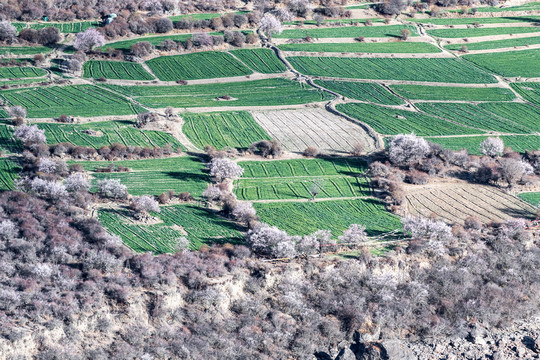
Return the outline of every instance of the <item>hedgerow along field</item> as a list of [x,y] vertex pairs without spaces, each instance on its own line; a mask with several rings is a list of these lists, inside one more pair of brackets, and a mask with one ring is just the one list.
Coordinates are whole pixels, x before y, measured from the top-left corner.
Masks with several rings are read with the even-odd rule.
[[84,77],[98,79],[102,78],[111,79],[140,80],[154,80],[154,77],[143,68],[141,64],[137,63],[121,61],[88,61],[83,65]]
[[266,74],[277,73],[283,72],[287,70],[284,64],[280,61],[272,50],[268,49],[241,49],[235,50],[229,52],[236,57],[246,65],[253,70],[257,72]]
[[[481,142],[485,140],[489,136],[475,136],[473,137],[449,137],[427,138],[425,139],[432,142],[437,143],[447,149],[456,151],[466,149],[470,154],[481,155],[480,146]],[[515,135],[513,136],[499,136],[503,141],[506,146],[511,147],[514,151],[522,153],[533,150],[538,150],[540,147],[540,135]]]
[[125,98],[109,91],[101,87],[90,85],[74,85],[72,86],[62,86],[38,87],[1,91],[0,97],[12,105],[20,105],[26,108],[28,113],[28,118],[44,118],[57,117],[61,115],[84,116],[88,117],[110,115],[130,115],[145,111],[141,107],[134,104]]
[[417,104],[418,108],[430,114],[469,126],[487,130],[500,132],[528,134],[540,131],[540,116],[537,109],[533,106],[521,103],[495,102],[481,103],[476,105],[470,104],[440,103],[421,103]]
[[417,59],[403,58],[350,58],[328,57],[287,57],[294,68],[300,72],[308,75],[339,78],[371,79],[382,80],[401,80],[435,82],[464,83],[493,83],[497,80],[491,75],[460,59],[446,58],[421,58]]
[[238,163],[245,170],[242,178],[235,182],[235,193],[239,199],[244,200],[308,199],[313,198],[309,188],[316,185],[320,190],[319,198],[350,197],[369,196],[371,192],[367,178],[363,175],[367,163],[356,158],[320,158],[322,159],[300,160],[254,161]]
[[356,43],[311,43],[289,44],[284,44],[277,46],[284,51],[309,52],[337,52],[342,53],[346,52],[359,53],[440,53],[442,50],[431,44],[423,42],[388,42],[374,43],[358,42]]
[[96,148],[96,149],[116,143],[122,144],[127,146],[156,147],[160,147],[169,144],[175,149],[182,146],[172,135],[160,131],[146,130],[141,130],[135,127],[133,121],[105,121],[82,124],[38,123],[38,127],[45,130],[45,134],[49,144],[64,143],[71,143],[75,145]]
[[317,80],[314,83],[348,98],[358,100],[380,104],[389,105],[400,105],[405,102],[391,93],[382,86],[374,83],[364,83],[352,81],[328,81]]
[[14,185],[14,180],[18,178],[18,174],[22,168],[12,160],[5,158],[0,158],[0,191],[7,191],[12,190],[16,187]]
[[[332,98],[329,94],[315,89],[306,84],[281,78],[238,82],[179,86],[126,86],[106,85],[111,89],[132,97],[143,105],[155,108],[164,108],[168,106],[179,108],[202,107],[247,106],[292,105],[326,101]],[[230,96],[231,100],[222,100],[218,98],[226,95]]]
[[[209,176],[203,172],[205,166],[201,159],[191,156],[180,156],[160,159],[128,160],[111,162],[107,161],[82,161],[77,163],[82,165],[96,180],[109,178],[120,179],[122,184],[126,185],[130,194],[137,196],[148,194],[157,196],[172,189],[175,193],[188,192],[194,197],[198,198],[209,183]],[[127,167],[132,170],[128,172],[94,172],[99,168],[105,168],[112,164],[119,166]]]
[[114,210],[104,209],[99,212],[99,218],[107,229],[112,233],[121,237],[126,245],[137,252],[151,252],[156,254],[177,252],[174,243],[175,238],[186,237],[189,241],[191,250],[197,250],[204,244],[211,245],[217,243],[239,243],[242,239],[241,230],[237,224],[218,217],[212,210],[189,204],[184,205],[162,206],[160,213],[154,214],[163,222],[153,225],[145,225],[135,224],[131,221],[129,212],[125,210]]
[[0,79],[26,78],[41,77],[48,75],[46,71],[42,69],[34,67],[0,67]]
[[321,229],[330,230],[334,238],[340,235],[352,224],[358,224],[366,226],[367,235],[374,236],[386,232],[401,229],[400,219],[386,211],[382,203],[373,199],[358,199],[356,200],[328,200],[313,202],[285,202],[263,203],[254,203],[261,221],[277,227],[292,235],[307,235]]
[[534,33],[540,31],[540,28],[532,26],[530,27],[492,27],[460,29],[441,29],[427,30],[427,33],[432,36],[442,38],[466,38],[484,36],[502,35],[513,34]]
[[228,53],[213,51],[206,52],[169,56],[165,56],[153,59],[146,62],[152,71],[161,81],[167,81],[204,79],[243,76],[252,74],[252,71]]
[[398,38],[402,29],[408,29],[412,35],[409,36],[418,36],[415,26],[405,25],[390,25],[388,26],[369,26],[337,27],[306,29],[289,29],[283,30],[281,34],[276,34],[272,36],[275,38],[283,38],[287,39],[302,38],[309,36],[312,38],[354,38],[363,36],[368,38],[375,37],[391,37]]
[[478,130],[469,128],[425,114],[419,112],[402,110],[367,104],[347,103],[349,104],[339,104],[336,108],[340,111],[367,124],[380,134],[389,135],[396,135],[402,133],[409,133],[413,132],[418,136],[440,135],[479,134]]
[[441,86],[406,85],[390,85],[389,87],[398,94],[410,100],[434,100],[457,101],[511,101],[515,99],[515,95],[510,89],[497,87],[477,88]]
[[[465,55],[463,58],[494,73],[509,77],[540,77],[540,49],[534,49],[532,50],[527,50],[503,52],[496,53],[478,54]],[[540,27],[538,29],[540,32]]]
[[522,16],[500,17],[490,17],[478,18],[474,17],[468,18],[439,18],[417,19],[409,19],[408,21],[419,23],[427,23],[435,25],[472,25],[476,23],[481,24],[488,24],[511,23],[523,23],[540,22],[540,16],[532,16]]
[[540,44],[540,36],[536,36],[532,37],[499,40],[471,43],[451,44],[443,47],[448,50],[459,51],[461,50],[464,44],[469,51],[507,48]]
[[237,148],[248,148],[252,143],[262,140],[270,140],[270,137],[258,123],[254,119],[252,115],[246,111],[237,111],[233,112],[193,113],[185,113],[181,115],[185,122],[182,130],[193,144],[203,150],[208,144],[218,149],[223,149],[228,147]]
[[41,46],[0,46],[0,55],[14,54],[15,55],[25,55],[44,54],[48,53],[53,50],[47,47]]

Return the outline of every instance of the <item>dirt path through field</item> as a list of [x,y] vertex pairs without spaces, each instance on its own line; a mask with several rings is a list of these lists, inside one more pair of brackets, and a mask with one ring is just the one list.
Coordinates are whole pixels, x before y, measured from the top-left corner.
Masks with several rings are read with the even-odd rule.
[[457,38],[440,38],[441,45],[445,46],[451,44],[467,44],[481,42],[501,40],[505,40],[522,38],[535,37],[540,36],[540,31],[532,33],[509,34],[495,35],[484,36],[470,37],[465,37],[468,41],[464,41],[464,37]]
[[477,50],[469,50],[465,53],[458,50],[453,52],[457,55],[460,56],[475,54],[497,53],[504,52],[521,51],[525,50],[540,49],[540,44],[533,44],[535,45],[518,46],[502,48],[493,49]]
[[359,52],[317,52],[295,51],[285,51],[286,57],[300,56],[315,57],[328,57],[351,58],[450,58],[454,57],[454,55],[445,50],[437,53],[381,53]]

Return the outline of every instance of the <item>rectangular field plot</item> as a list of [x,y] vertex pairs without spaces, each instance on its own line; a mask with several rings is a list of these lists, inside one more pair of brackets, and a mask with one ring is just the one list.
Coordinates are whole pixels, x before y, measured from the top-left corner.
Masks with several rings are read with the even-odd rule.
[[504,48],[509,48],[519,46],[524,46],[540,44],[540,36],[531,37],[510,39],[489,41],[480,42],[463,44],[454,44],[446,45],[445,49],[457,51],[461,50],[462,46],[465,45],[469,51],[482,50]]
[[523,200],[534,206],[538,206],[540,202],[540,192],[525,192],[527,193],[522,193],[518,194],[518,197]]
[[258,123],[254,119],[250,113],[245,111],[239,111],[235,112],[193,113],[181,114],[185,122],[182,130],[193,144],[203,150],[208,144],[218,149],[223,149],[227,147],[240,148],[247,148],[253,143],[260,140],[270,140],[270,137]]
[[84,64],[84,77],[97,79],[101,78],[114,79],[139,80],[154,80],[154,77],[147,72],[142,66],[141,64],[131,62],[109,61],[89,61]]
[[519,103],[503,103],[481,103],[477,105],[467,104],[441,103],[421,103],[417,104],[418,108],[430,114],[469,126],[491,131],[528,134],[533,132],[540,131],[540,114],[536,108],[527,104]]
[[216,216],[212,210],[190,205],[178,205],[174,206],[163,206],[160,213],[155,215],[163,222],[153,225],[143,225],[133,222],[128,210],[114,210],[106,209],[99,211],[99,219],[110,233],[120,236],[126,245],[137,252],[150,252],[157,254],[175,252],[174,240],[181,237],[186,237],[189,241],[191,250],[197,250],[204,244],[211,245],[215,243],[238,243],[242,240],[242,236],[236,224]]
[[401,223],[399,218],[387,212],[379,201],[370,199],[360,199],[356,200],[340,200],[313,202],[293,202],[259,203],[254,204],[261,221],[277,227],[292,235],[307,235],[321,229],[330,230],[334,237],[338,236],[352,224],[358,224],[366,226],[366,231],[368,235],[372,236],[401,228]]
[[[240,82],[179,86],[121,86],[107,85],[112,89],[135,98],[139,102],[149,107],[162,108],[169,106],[177,108],[235,106],[260,106],[301,104],[324,101],[333,98],[328,94],[317,90],[303,83],[278,78],[274,79]],[[219,96],[229,95],[232,99],[225,101],[217,100]]]
[[0,93],[0,98],[8,101],[13,105],[20,105],[26,108],[28,113],[28,118],[42,118],[57,117],[61,115],[83,116],[126,115],[135,114],[142,111],[143,109],[135,105],[128,100],[120,96],[98,87],[90,85],[75,85],[73,86],[59,86],[17,89],[4,91]]
[[[470,154],[481,155],[480,148],[480,143],[485,140],[487,136],[476,136],[472,137],[459,137],[437,138],[425,138],[430,141],[442,145],[444,148],[456,151],[462,149],[466,149]],[[509,146],[515,151],[522,153],[529,150],[536,150],[540,148],[540,136],[536,135],[527,135],[521,136],[515,135],[517,136],[499,136],[504,142],[505,146]]]
[[302,29],[286,29],[280,34],[273,35],[274,38],[304,38],[308,36],[312,38],[354,38],[362,36],[365,37],[399,37],[402,30],[407,29],[411,32],[411,36],[418,36],[415,26],[405,25],[390,25],[388,26],[367,26],[337,27]]
[[477,216],[484,224],[493,221],[502,221],[513,218],[535,219],[535,207],[517,198],[494,187],[470,184],[428,184],[430,185],[407,189],[406,208],[408,213],[413,216],[429,217],[435,212],[441,219],[449,223],[463,224],[466,219],[471,216]]
[[14,189],[14,180],[18,177],[18,173],[22,168],[11,160],[4,158],[0,160],[0,191],[6,191]]
[[466,38],[482,36],[504,35],[509,34],[536,33],[535,32],[540,32],[540,28],[531,26],[532,27],[499,27],[459,29],[442,29],[428,30],[427,33],[432,36],[443,38]]
[[423,42],[394,42],[372,43],[358,42],[356,43],[312,43],[290,44],[285,44],[277,46],[284,51],[311,52],[333,52],[372,53],[438,53],[442,50],[431,44]]
[[408,21],[420,23],[429,23],[435,25],[473,25],[474,23],[483,24],[513,23],[519,23],[536,22],[540,21],[540,16],[513,16],[509,17],[504,17],[468,18],[440,18],[418,19],[408,19]]
[[328,57],[287,57],[292,66],[300,72],[309,75],[340,78],[397,80],[462,83],[493,83],[497,80],[491,75],[472,66],[461,59],[441,58],[421,58],[417,59],[399,58],[350,58]]
[[0,55],[5,55],[9,53],[16,55],[28,55],[41,54],[45,54],[51,51],[51,48],[46,47],[42,46],[0,46]]
[[220,52],[203,52],[190,54],[159,57],[146,62],[154,74],[162,81],[175,81],[180,79],[185,80],[204,79],[230,77],[248,75],[253,72],[228,53]]
[[405,102],[392,94],[381,85],[373,83],[365,83],[350,81],[327,81],[317,80],[315,83],[327,89],[340,94],[348,98],[353,99],[387,105],[399,105]]
[[487,7],[478,7],[477,10],[479,12],[500,12],[519,11],[523,11],[540,10],[540,2],[528,2],[530,3],[525,3],[521,5],[506,7],[489,6]]
[[[176,193],[189,192],[195,197],[199,197],[208,184],[209,180],[208,175],[203,173],[204,165],[198,158],[186,156],[161,159],[135,160],[115,161],[114,164],[127,167],[133,170],[128,172],[102,173],[93,172],[92,175],[96,180],[108,178],[120,179],[122,183],[128,187],[128,192],[133,195],[158,195],[171,189]],[[82,165],[88,171],[93,171],[101,167],[108,167],[112,162],[98,161],[100,162],[89,161],[85,162],[76,162]]]
[[[476,54],[462,56],[467,60],[490,71],[504,76],[513,77],[540,77],[540,49],[535,49],[531,50],[527,50],[503,52],[488,54]],[[540,27],[537,28],[540,32]]]
[[260,162],[259,161],[239,162],[239,165],[245,169],[244,176],[235,183],[235,193],[240,200],[309,199],[313,196],[309,192],[311,186],[316,182],[320,187],[318,198],[351,197],[366,196],[370,195],[369,181],[362,175],[366,165],[363,161],[352,158],[324,158],[309,160],[291,160]]
[[279,140],[285,149],[294,152],[302,152],[308,147],[315,147],[322,153],[349,153],[358,142],[364,144],[366,152],[374,148],[374,140],[359,126],[345,119],[330,113],[322,109],[307,109],[301,110],[261,111],[252,112],[255,119],[272,138]]
[[287,70],[284,64],[280,61],[272,50],[268,49],[241,49],[237,50],[230,51],[231,55],[232,54],[253,70],[265,74],[285,72]]
[[[141,130],[134,127],[134,122],[128,121],[107,121],[82,124],[37,123],[40,129],[44,129],[48,143],[53,144],[65,142],[80,146],[92,147],[97,149],[114,143],[119,143],[127,146],[131,145],[145,147],[160,147],[169,144],[174,148],[181,147],[181,144],[171,135],[160,131],[146,130]],[[91,135],[85,132],[90,130],[97,133]]]
[[37,77],[41,77],[46,75],[48,73],[44,70],[39,68],[31,67],[0,67],[0,79],[26,78]]
[[400,95],[408,99],[415,100],[444,100],[450,101],[454,100],[459,101],[511,101],[516,97],[510,89],[494,87],[488,88],[471,88],[461,87],[439,86],[405,85],[390,85],[390,88]]
[[166,40],[170,40],[178,42],[180,41],[184,41],[191,38],[193,34],[181,34],[177,35],[156,36],[144,37],[138,37],[132,40],[127,40],[112,42],[105,45],[99,48],[99,49],[104,51],[109,48],[121,50],[125,52],[129,52],[132,45],[136,43],[144,41],[148,42],[157,47],[162,42]]
[[512,88],[527,100],[531,102],[536,105],[540,105],[540,83],[534,82],[527,82],[523,83],[511,83]]
[[468,128],[431,116],[418,112],[394,109],[368,104],[363,104],[349,103],[336,106],[338,110],[369,125],[377,132],[384,135],[396,135],[402,133],[409,133],[413,132],[417,135],[421,136],[438,135],[447,135],[472,134],[479,133],[479,130]]

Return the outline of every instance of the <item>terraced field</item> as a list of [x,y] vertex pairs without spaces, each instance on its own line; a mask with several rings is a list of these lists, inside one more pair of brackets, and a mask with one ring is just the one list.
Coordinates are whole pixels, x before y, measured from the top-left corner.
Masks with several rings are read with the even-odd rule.
[[84,65],[84,77],[97,79],[101,78],[114,79],[139,80],[154,80],[154,77],[143,68],[141,64],[131,62],[109,61],[87,61]]
[[28,113],[28,118],[38,118],[57,117],[63,114],[77,116],[129,115],[143,111],[143,109],[133,104],[126,99],[120,96],[96,86],[88,85],[75,85],[71,86],[60,86],[42,87],[8,90],[0,92],[0,98],[6,100],[13,105],[20,105],[26,108]]
[[481,24],[488,24],[511,23],[519,23],[540,22],[540,16],[532,16],[522,16],[500,17],[492,17],[478,18],[474,17],[468,18],[439,18],[417,19],[409,19],[408,21],[419,23],[427,23],[435,25],[472,25],[476,23]]
[[14,189],[14,180],[18,177],[17,173],[21,171],[21,167],[13,161],[5,158],[0,158],[0,191],[8,191]]
[[520,46],[524,46],[535,45],[540,44],[540,36],[531,37],[510,39],[489,41],[470,43],[456,44],[452,44],[444,46],[445,49],[450,50],[457,51],[461,50],[462,46],[465,45],[469,51],[483,50],[504,48],[508,48]]
[[[481,155],[480,148],[480,143],[485,140],[488,136],[476,136],[472,137],[459,137],[437,138],[426,138],[430,141],[442,145],[444,148],[456,151],[457,150],[466,149],[470,154]],[[527,151],[540,149],[540,136],[536,135],[525,135],[523,136],[500,136],[506,146],[510,147],[515,151],[522,153]]]
[[[162,42],[166,40],[171,40],[177,42],[184,42],[192,37],[192,34],[181,34],[177,35],[152,36],[146,37],[138,37],[131,40],[127,40],[111,42],[99,48],[101,50],[105,50],[109,48],[121,50],[126,53],[130,51],[131,46],[136,43],[144,41],[148,42],[157,47]],[[209,33],[213,35],[218,33]]]
[[402,133],[409,133],[413,132],[419,136],[440,135],[448,135],[473,134],[478,133],[478,130],[465,127],[418,112],[387,108],[369,104],[361,104],[350,103],[337,105],[338,110],[369,125],[376,131],[381,134],[388,135],[396,135]]
[[108,167],[112,162],[102,161],[96,161],[76,162],[83,166],[86,170],[92,172],[92,176],[96,179],[103,179],[107,178],[120,179],[122,183],[126,185],[130,194],[138,196],[148,194],[156,196],[173,189],[176,193],[186,192],[190,192],[193,197],[199,197],[207,186],[209,179],[208,175],[203,172],[205,165],[199,158],[188,156],[159,159],[114,161],[115,165],[127,167],[133,170],[128,172],[119,172],[109,173],[93,172],[98,168]]
[[178,205],[161,207],[161,212],[157,215],[163,222],[155,225],[142,225],[133,223],[128,211],[123,210],[100,210],[99,218],[107,229],[112,233],[120,236],[127,246],[138,252],[150,252],[157,254],[175,252],[174,240],[180,237],[186,237],[190,243],[190,249],[195,250],[199,249],[201,245],[206,244],[210,245],[214,243],[236,243],[241,241],[242,236],[236,224],[216,216],[212,210],[190,205]]
[[441,58],[423,58],[419,59],[399,58],[349,58],[327,57],[287,57],[293,66],[302,73],[309,75],[329,77],[363,79],[374,79],[383,80],[387,79],[417,81],[460,83],[492,83],[497,82],[493,76],[474,67],[461,59]]
[[376,200],[368,199],[359,199],[357,200],[343,200],[312,202],[296,202],[258,203],[254,204],[261,221],[277,227],[292,235],[305,235],[310,234],[320,229],[331,230],[334,237],[338,236],[352,224],[366,225],[366,232],[371,236],[402,228],[398,217],[387,212],[382,204]]
[[[540,49],[535,49],[533,50],[526,50],[506,52],[486,54],[476,54],[462,56],[467,60],[494,73],[509,77],[540,77]],[[540,27],[538,29],[540,32]]]
[[[181,147],[181,145],[172,135],[159,131],[145,130],[141,130],[134,127],[134,122],[128,121],[106,121],[83,124],[38,123],[39,128],[44,129],[48,143],[53,144],[67,142],[76,145],[98,148],[115,143],[145,147],[161,147],[169,143],[174,148]],[[90,135],[84,132],[90,130],[98,133],[95,135]]]
[[278,73],[286,71],[285,65],[278,59],[273,51],[269,49],[242,49],[238,50],[234,50],[229,52],[232,54],[245,64],[250,68],[255,71],[266,74]]
[[423,42],[388,42],[374,43],[358,42],[356,43],[311,43],[287,44],[279,45],[279,48],[284,51],[311,52],[336,52],[343,53],[347,52],[360,53],[438,53],[442,50],[431,44]]
[[285,149],[294,152],[302,152],[308,147],[316,147],[321,153],[330,154],[349,154],[357,143],[363,144],[366,152],[375,148],[374,140],[359,126],[342,118],[332,114],[322,109],[306,109],[302,110],[260,111],[251,112],[255,119],[272,138],[279,140]]
[[497,87],[483,88],[450,87],[448,86],[433,86],[411,85],[391,85],[390,88],[400,95],[408,99],[415,100],[428,100],[461,101],[511,101],[516,98],[514,94],[510,89]]
[[407,29],[411,32],[411,36],[418,36],[415,26],[405,25],[390,25],[388,26],[370,26],[360,27],[356,26],[350,27],[336,27],[322,28],[300,29],[286,29],[280,34],[273,35],[274,38],[304,38],[308,36],[312,38],[353,38],[362,36],[365,37],[399,37],[402,29]]
[[521,83],[511,83],[512,88],[527,100],[535,104],[540,106],[540,83],[534,82],[525,82]]
[[314,83],[348,98],[363,101],[387,105],[399,105],[405,102],[392,94],[381,85],[373,83],[365,83],[349,81],[325,81],[319,80]]
[[311,199],[310,188],[315,182],[320,188],[319,198],[352,197],[367,196],[371,193],[368,180],[362,174],[365,170],[365,162],[352,158],[325,158],[321,159],[238,162],[245,169],[244,176],[235,182],[235,193],[240,200],[267,200],[300,199]]
[[25,55],[44,54],[49,53],[52,49],[47,47],[41,46],[0,46],[0,55],[5,55],[9,53],[16,55]]
[[26,78],[39,77],[45,76],[48,73],[44,70],[39,68],[33,67],[0,67],[0,79]]
[[461,29],[441,29],[427,30],[427,33],[432,36],[442,38],[466,38],[483,36],[504,35],[509,34],[513,34],[534,33],[540,31],[540,28],[532,26],[533,27],[493,27]]
[[222,52],[202,52],[190,54],[160,57],[147,61],[147,64],[155,75],[162,81],[175,81],[180,79],[185,80],[204,79],[241,76],[250,75],[252,71],[229,54]]
[[203,150],[207,145],[211,145],[218,149],[223,149],[228,147],[239,148],[247,148],[254,142],[265,139],[270,141],[270,137],[258,123],[254,119],[250,113],[245,111],[237,112],[223,112],[205,113],[197,114],[191,113],[181,114],[185,122],[182,130],[194,145]]
[[20,151],[22,147],[19,141],[15,140],[13,133],[14,132],[13,127],[4,124],[0,124],[0,151],[4,152],[8,152],[10,153]]
[[[168,106],[179,108],[202,107],[243,106],[290,105],[325,101],[331,99],[330,95],[314,89],[303,83],[278,78],[274,79],[240,82],[180,86],[118,86],[110,85],[106,87],[132,97],[143,105],[156,108],[164,108]],[[218,97],[229,95],[232,100],[219,100]]]

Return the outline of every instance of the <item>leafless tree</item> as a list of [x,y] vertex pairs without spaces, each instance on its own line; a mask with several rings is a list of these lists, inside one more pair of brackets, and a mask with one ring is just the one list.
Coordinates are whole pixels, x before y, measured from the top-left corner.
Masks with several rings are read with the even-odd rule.
[[530,175],[534,173],[532,166],[528,163],[522,160],[518,160],[510,158],[505,158],[500,160],[500,169],[501,177],[507,182],[509,187],[512,187],[518,182],[526,175]]
[[204,47],[202,46],[206,46],[208,47],[213,45],[213,39],[211,35],[205,32],[199,32],[193,34],[192,39],[193,43],[197,46]]
[[143,58],[151,54],[155,49],[154,45],[146,41],[142,41],[136,43],[131,46],[130,50],[131,54],[138,57]]
[[13,41],[15,39],[16,33],[16,28],[9,21],[3,20],[4,21],[0,21],[0,41],[9,42]]
[[358,244],[367,240],[367,235],[365,230],[365,226],[356,224],[352,224],[343,234],[344,235],[337,237],[341,243],[347,243]]

